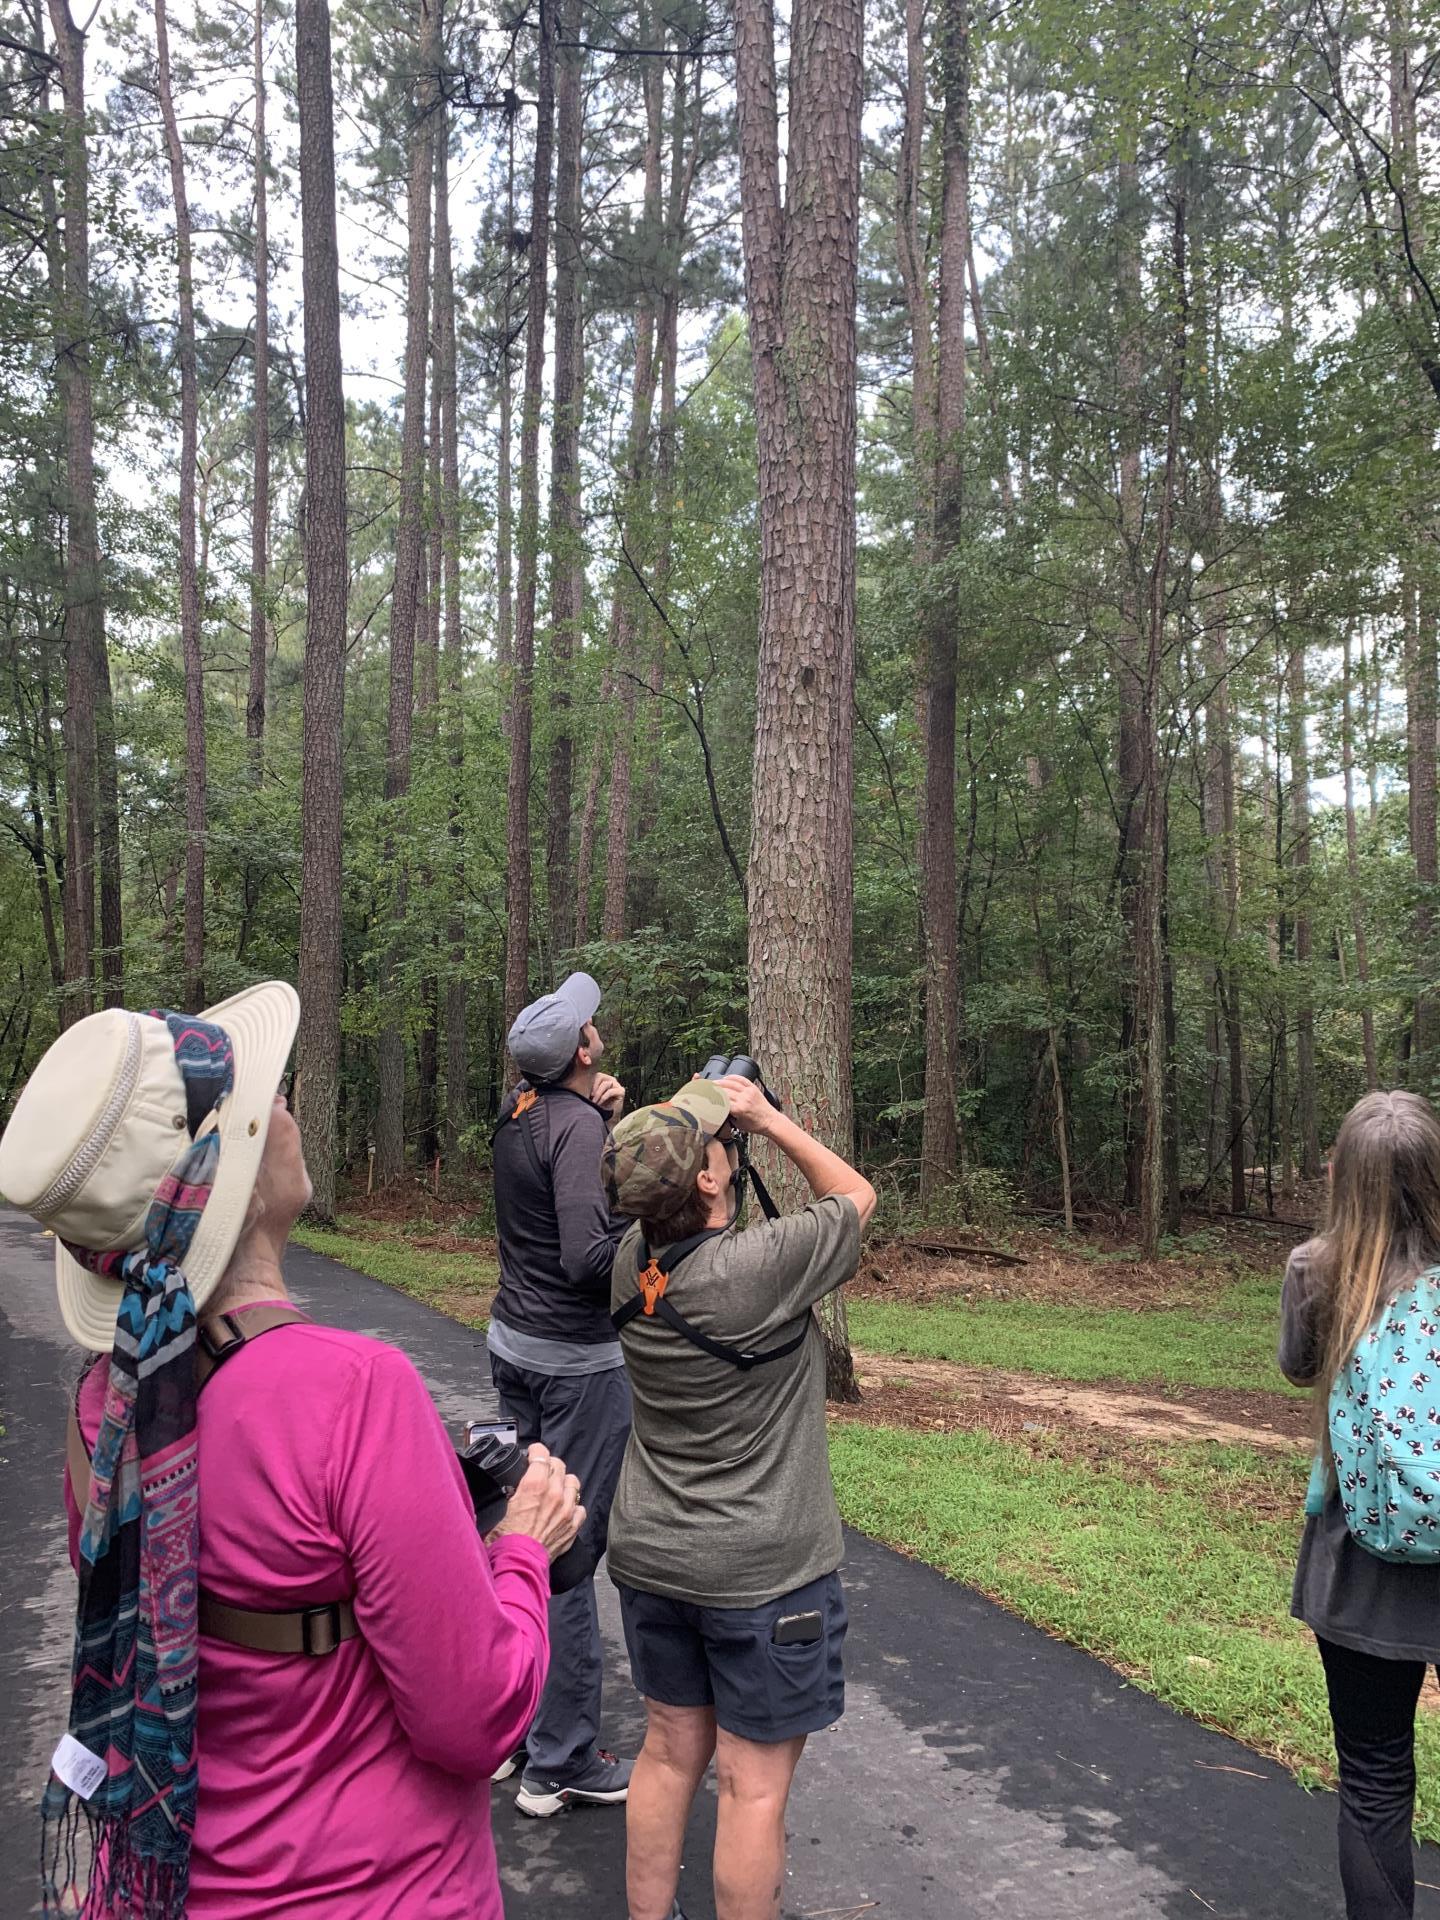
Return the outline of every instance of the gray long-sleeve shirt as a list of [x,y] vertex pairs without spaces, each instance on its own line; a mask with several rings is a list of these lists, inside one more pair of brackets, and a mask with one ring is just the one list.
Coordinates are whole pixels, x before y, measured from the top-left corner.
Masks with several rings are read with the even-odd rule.
[[[601,1182],[601,1158],[609,1123],[603,1111],[577,1092],[559,1088],[542,1091],[527,1111],[512,1119],[517,1099],[529,1089],[522,1083],[506,1100],[494,1142],[494,1190],[502,1281],[492,1314],[491,1349],[516,1363],[551,1372],[585,1372],[620,1363],[618,1340],[609,1319],[610,1272],[618,1239],[630,1222],[610,1214]],[[526,1147],[525,1128],[535,1156]]]

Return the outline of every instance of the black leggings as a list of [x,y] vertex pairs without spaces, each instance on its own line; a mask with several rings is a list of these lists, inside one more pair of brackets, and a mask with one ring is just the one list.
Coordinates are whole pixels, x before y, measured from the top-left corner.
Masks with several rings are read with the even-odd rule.
[[1327,1681],[1339,1768],[1339,1857],[1348,1920],[1410,1920],[1414,1906],[1413,1806],[1415,1793],[1414,1732],[1417,1703],[1426,1668],[1422,1662],[1383,1658],[1347,1649],[1317,1636]]

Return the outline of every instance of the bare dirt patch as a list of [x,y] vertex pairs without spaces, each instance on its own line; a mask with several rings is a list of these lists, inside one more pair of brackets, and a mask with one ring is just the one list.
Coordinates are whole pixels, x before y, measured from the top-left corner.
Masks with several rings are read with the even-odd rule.
[[860,1297],[908,1305],[944,1304],[948,1301],[1024,1299],[1141,1311],[1162,1308],[1204,1307],[1245,1271],[1281,1270],[1291,1248],[1310,1236],[1314,1225],[1308,1218],[1242,1219],[1199,1213],[1186,1215],[1182,1240],[1190,1243],[1155,1261],[1139,1262],[1125,1222],[1068,1235],[1058,1229],[1019,1221],[1001,1236],[961,1227],[871,1241],[850,1292]]
[[1041,1432],[1119,1436],[1135,1440],[1198,1440],[1292,1454],[1308,1445],[1308,1407],[1281,1394],[1193,1388],[1164,1396],[1126,1387],[1071,1383],[948,1362],[856,1353],[856,1365],[865,1400],[842,1414],[873,1424],[909,1426],[943,1431],[984,1429],[999,1436]]
[[374,1241],[445,1252],[472,1253],[494,1260],[499,1257],[495,1237],[474,1231],[483,1196],[436,1198],[431,1191],[413,1180],[369,1196],[362,1189],[344,1194],[339,1207],[347,1231]]

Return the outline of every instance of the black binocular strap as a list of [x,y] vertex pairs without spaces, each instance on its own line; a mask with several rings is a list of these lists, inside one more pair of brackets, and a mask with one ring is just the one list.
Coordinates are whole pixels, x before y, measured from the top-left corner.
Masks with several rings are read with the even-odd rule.
[[[617,1334],[643,1313],[659,1318],[696,1347],[744,1372],[792,1354],[805,1342],[810,1330],[810,1317],[808,1312],[798,1335],[777,1346],[758,1353],[717,1340],[692,1325],[664,1296],[663,1290],[652,1299],[640,1290],[610,1316]],[[683,1259],[706,1241],[729,1230],[725,1228],[712,1228],[678,1243],[662,1273],[667,1280]],[[639,1242],[637,1274],[644,1272],[652,1262],[643,1238]]]
[[780,1217],[780,1211],[769,1192],[758,1171],[745,1153],[742,1162],[745,1173],[763,1213],[768,1220],[774,1220]]

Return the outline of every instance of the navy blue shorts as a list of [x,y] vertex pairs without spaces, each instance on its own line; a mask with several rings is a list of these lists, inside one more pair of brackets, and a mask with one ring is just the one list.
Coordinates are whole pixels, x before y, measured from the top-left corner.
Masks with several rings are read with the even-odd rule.
[[[664,1705],[692,1708],[713,1707],[717,1725],[732,1735],[760,1743],[776,1743],[823,1729],[838,1720],[844,1712],[843,1644],[849,1620],[838,1571],[754,1609],[702,1606],[638,1590],[617,1582],[625,1636],[635,1685],[642,1695]],[[819,1611],[821,1632],[814,1642],[775,1645],[772,1635],[781,1616]]]

